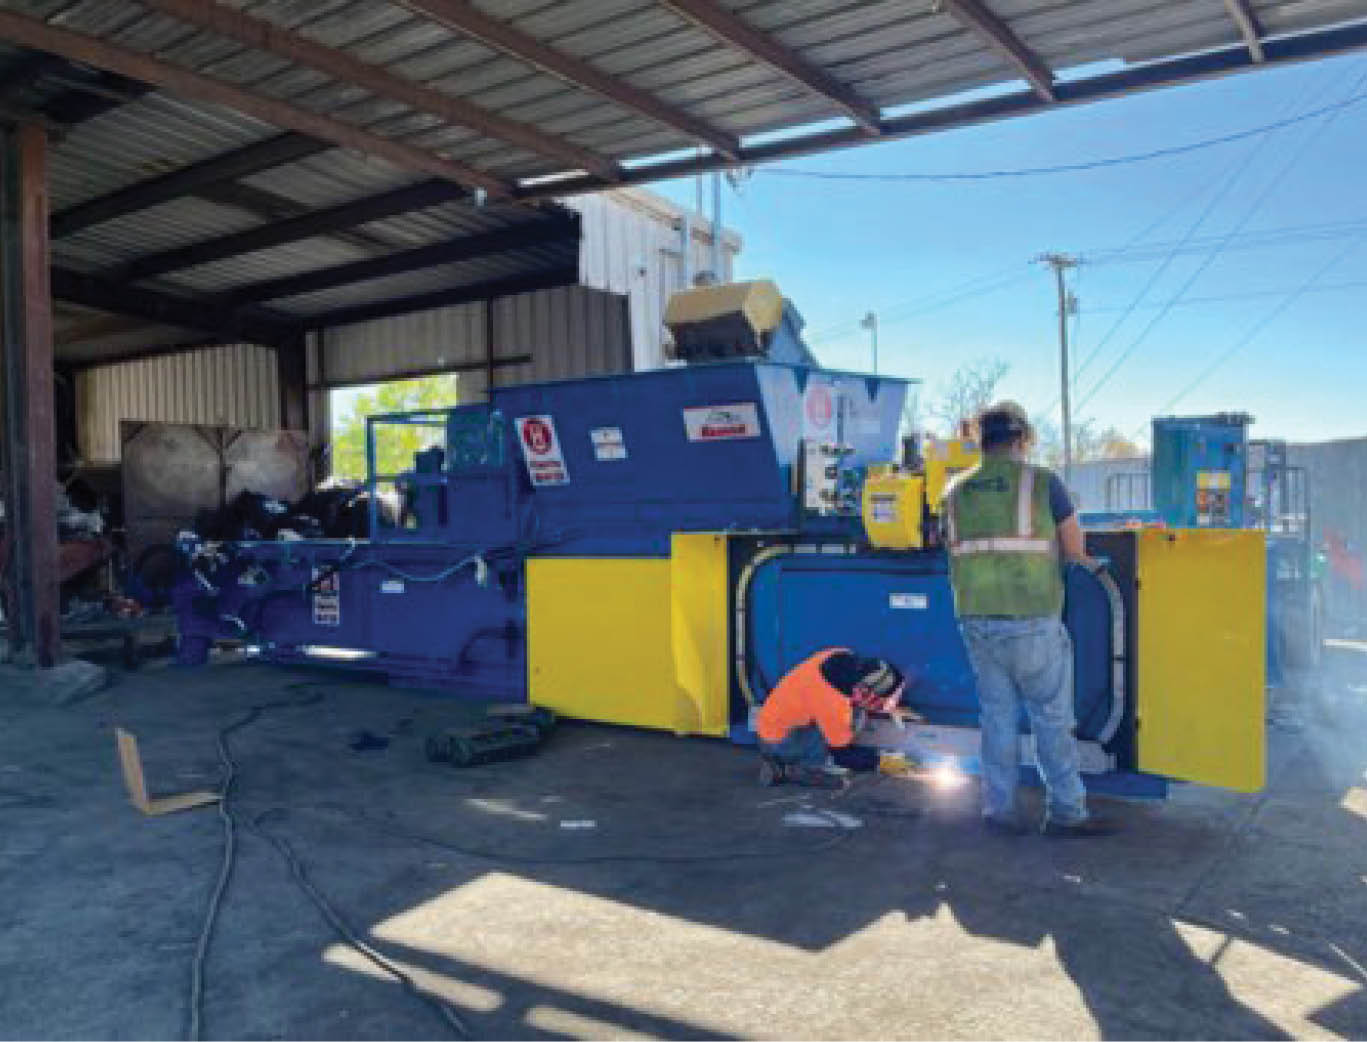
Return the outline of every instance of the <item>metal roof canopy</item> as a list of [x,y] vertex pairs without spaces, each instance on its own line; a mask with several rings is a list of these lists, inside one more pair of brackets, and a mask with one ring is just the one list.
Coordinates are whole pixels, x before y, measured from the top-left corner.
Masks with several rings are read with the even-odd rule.
[[1367,46],[1367,0],[479,0],[140,0],[7,0],[0,10],[0,121],[41,120],[55,132],[51,163],[53,292],[63,303],[57,334],[85,360],[128,354],[131,319],[165,345],[236,339],[295,345],[305,330],[577,280],[578,220],[550,201],[556,197],[925,133]]

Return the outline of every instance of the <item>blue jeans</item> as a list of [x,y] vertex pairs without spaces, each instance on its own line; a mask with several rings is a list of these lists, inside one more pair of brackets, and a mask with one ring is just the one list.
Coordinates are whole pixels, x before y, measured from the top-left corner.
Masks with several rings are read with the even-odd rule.
[[775,743],[759,741],[762,752],[782,764],[818,768],[826,765],[829,755],[829,748],[818,726],[810,724],[793,728],[782,741]]
[[977,678],[981,707],[983,790],[983,814],[990,817],[1015,815],[1019,770],[1018,708],[1023,704],[1035,738],[1038,767],[1045,787],[1047,820],[1069,824],[1087,819],[1085,792],[1080,773],[1073,704],[1072,643],[1062,620],[1051,618],[995,619],[967,617],[960,622],[970,662]]

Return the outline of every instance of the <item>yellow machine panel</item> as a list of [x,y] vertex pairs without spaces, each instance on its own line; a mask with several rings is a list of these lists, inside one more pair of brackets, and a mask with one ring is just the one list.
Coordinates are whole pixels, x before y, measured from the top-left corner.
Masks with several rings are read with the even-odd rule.
[[1137,661],[1138,767],[1143,770],[1179,779],[1244,791],[1258,791],[1265,783],[1265,663],[1266,561],[1265,538],[1261,530],[1150,529],[1137,532]]
[[729,687],[726,537],[715,533],[675,534],[671,559],[617,558],[532,558],[527,563],[529,701],[573,718],[667,730],[682,734],[726,735]]
[[923,543],[922,523],[925,498],[925,479],[922,475],[908,474],[891,467],[871,468],[865,481],[862,502],[862,520],[871,546],[892,549],[920,548]]
[[938,511],[947,484],[953,476],[977,465],[981,459],[981,452],[976,441],[964,438],[950,439],[926,438],[922,448],[924,460],[926,501],[933,511]]

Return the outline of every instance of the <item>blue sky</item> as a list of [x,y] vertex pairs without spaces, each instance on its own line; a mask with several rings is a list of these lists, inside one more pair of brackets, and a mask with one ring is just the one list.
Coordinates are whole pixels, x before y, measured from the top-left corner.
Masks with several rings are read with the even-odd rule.
[[[1367,435],[1367,352],[1363,348],[1367,293],[1366,102],[1280,130],[1184,155],[1086,172],[971,182],[835,182],[755,173],[739,194],[726,188],[723,220],[745,237],[737,276],[774,278],[806,317],[809,337],[824,365],[867,370],[870,340],[857,321],[870,308],[881,315],[880,370],[925,380],[929,396],[962,364],[1000,357],[1012,367],[1001,389],[1038,413],[1056,403],[1060,383],[1053,274],[1030,260],[1047,250],[1083,255],[1071,285],[1080,302],[1073,353],[1075,364],[1091,358],[1075,379],[1082,417],[1137,435],[1156,412],[1248,411],[1256,417],[1255,436],[1310,440]],[[1357,55],[1237,76],[1004,122],[784,162],[791,169],[869,173],[966,172],[1056,164],[1138,153],[1246,130],[1367,92],[1367,56]],[[681,180],[653,187],[691,206],[694,182]],[[1149,247],[1127,259],[1105,257],[1106,249]],[[1322,225],[1315,238],[1271,231]],[[1175,397],[1208,371],[1209,375],[1176,402]],[[1187,248],[1170,257],[1170,246],[1185,239]]]

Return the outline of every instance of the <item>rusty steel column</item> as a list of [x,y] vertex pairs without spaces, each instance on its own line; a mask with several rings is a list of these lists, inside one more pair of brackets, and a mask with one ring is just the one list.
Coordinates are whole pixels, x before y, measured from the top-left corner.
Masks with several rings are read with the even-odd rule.
[[55,501],[56,469],[52,325],[49,274],[47,143],[45,131],[35,124],[0,128],[0,327],[0,373],[4,394],[4,424],[0,460],[4,473],[5,523],[10,549],[7,571],[17,617],[7,620],[12,651],[25,651],[39,667],[55,666],[60,655],[58,550]]

